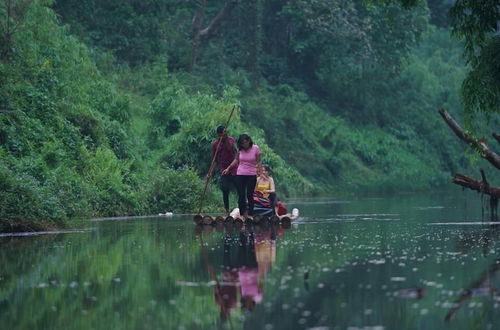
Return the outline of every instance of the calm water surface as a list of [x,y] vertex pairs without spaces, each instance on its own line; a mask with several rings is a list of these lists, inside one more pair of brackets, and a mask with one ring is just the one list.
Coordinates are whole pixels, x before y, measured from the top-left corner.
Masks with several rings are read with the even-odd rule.
[[92,222],[89,231],[30,237],[0,237],[0,329],[13,329],[268,329],[500,329],[500,227],[483,221],[480,195],[457,190],[445,193],[409,194],[378,197],[359,197],[288,200],[286,206],[299,208],[303,217],[289,227],[195,227],[190,216],[175,216],[171,218],[148,218]]

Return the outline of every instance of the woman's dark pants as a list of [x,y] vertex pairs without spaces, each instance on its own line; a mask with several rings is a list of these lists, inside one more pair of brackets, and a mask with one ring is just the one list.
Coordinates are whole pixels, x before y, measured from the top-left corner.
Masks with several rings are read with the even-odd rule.
[[253,198],[253,194],[255,189],[257,179],[256,175],[237,175],[236,177],[238,196],[238,206],[242,215],[247,211],[247,201],[248,203],[248,215],[253,216],[254,204]]

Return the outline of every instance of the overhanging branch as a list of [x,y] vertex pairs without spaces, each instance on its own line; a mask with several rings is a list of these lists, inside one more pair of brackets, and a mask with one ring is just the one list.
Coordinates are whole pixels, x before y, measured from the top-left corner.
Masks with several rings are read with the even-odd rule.
[[219,12],[216,16],[205,29],[199,31],[199,35],[202,36],[209,38],[215,35],[222,24],[223,20],[228,16],[232,10],[236,5],[236,1],[231,0],[227,2],[226,3],[226,4]]
[[500,188],[498,187],[490,186],[484,179],[480,181],[458,173],[453,176],[453,183],[460,185],[469,189],[474,190],[483,194],[489,195],[495,198],[500,199]]
[[199,0],[198,7],[192,22],[193,35],[192,38],[192,49],[190,62],[188,70],[191,72],[193,71],[197,61],[199,54],[200,42],[202,37],[207,39],[215,36],[217,32],[221,26],[224,20],[230,13],[237,3],[237,1],[233,0],[227,1],[225,5],[219,12],[206,28],[201,29],[202,24],[203,24],[206,0]]
[[481,156],[490,162],[494,166],[498,169],[500,169],[500,156],[491,150],[487,144],[486,139],[477,139],[466,133],[460,126],[449,114],[446,110],[442,108],[438,111],[442,117],[448,125],[459,138],[481,154]]

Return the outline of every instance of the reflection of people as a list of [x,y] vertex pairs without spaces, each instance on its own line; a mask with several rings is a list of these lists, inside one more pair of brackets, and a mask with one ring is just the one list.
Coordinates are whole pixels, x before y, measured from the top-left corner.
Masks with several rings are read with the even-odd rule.
[[255,248],[256,258],[258,266],[259,272],[259,280],[263,283],[265,276],[271,269],[272,265],[275,261],[276,257],[276,237],[277,235],[274,228],[266,228],[265,230],[257,231],[255,237]]
[[[268,228],[251,228],[245,226],[240,230],[238,239],[234,239],[227,232],[224,238],[223,265],[222,280],[220,283],[214,273],[211,275],[216,282],[214,295],[216,303],[220,306],[220,313],[221,319],[225,321],[229,318],[232,311],[237,305],[239,292],[241,308],[248,311],[252,311],[256,305],[262,302],[263,298],[265,276],[271,269],[276,257],[276,239],[277,235],[274,229]],[[208,266],[211,272],[212,267]]]
[[[271,270],[272,266],[276,259],[276,239],[283,236],[283,228],[277,228],[245,226],[237,230],[231,226],[223,226],[225,232],[223,240],[222,275],[217,276],[214,270],[214,266],[209,263],[207,252],[202,245],[202,249],[211,279],[215,282],[214,291],[215,301],[220,308],[220,317],[222,321],[228,320],[232,312],[238,305],[238,294],[241,308],[248,311],[252,311],[256,305],[262,302],[264,295],[264,285],[266,276]],[[201,234],[198,230],[194,232]]]
[[237,287],[239,283],[238,277],[238,273],[233,269],[224,269],[223,274],[223,282],[216,285],[215,299],[217,304],[220,306],[220,316],[222,320],[228,319],[232,310],[237,307]]
[[[229,194],[231,186],[236,184],[236,168],[232,169],[225,174],[222,173],[231,163],[234,160],[236,152],[234,138],[227,135],[227,132],[224,126],[218,126],[216,130],[218,139],[212,143],[212,159],[214,158],[217,148],[219,148],[217,155],[217,161],[221,172],[220,183],[220,187],[222,191],[224,207],[225,208],[226,216],[229,214]],[[220,147],[217,146],[220,142]]]
[[244,229],[240,234],[240,246],[239,253],[241,265],[238,270],[238,274],[240,283],[240,299],[242,308],[252,311],[256,303],[260,303],[262,299],[262,291],[259,287],[258,282],[258,274],[259,274],[255,251],[255,240],[253,231]]
[[257,178],[257,182],[255,190],[263,196],[264,198],[269,199],[271,208],[274,210],[274,215],[278,215],[277,198],[275,190],[275,184],[273,179],[270,175],[271,170],[268,164],[264,164],[261,169]]
[[217,283],[215,289],[215,298],[216,302],[220,307],[220,315],[222,320],[226,320],[230,317],[231,310],[237,306],[237,294],[239,283],[238,272],[237,270],[239,265],[237,256],[231,252],[231,247],[230,245],[232,240],[230,236],[226,235],[224,239],[224,246],[223,265],[224,267],[222,277],[222,283]]
[[233,161],[222,173],[224,175],[229,174],[232,169],[237,166],[237,179],[236,177],[238,196],[238,206],[244,218],[252,217],[254,204],[253,199],[253,195],[257,179],[257,168],[261,168],[260,159],[260,148],[256,145],[254,145],[251,137],[246,134],[243,134],[239,136],[237,143],[238,149],[237,154]]
[[241,267],[238,272],[241,285],[241,298],[242,308],[252,311],[256,304],[260,304],[263,298],[265,277],[270,270],[276,258],[276,231],[272,228],[256,228],[256,232],[249,232],[251,237],[249,241],[252,246],[251,250],[254,253],[250,255],[249,263],[245,266]]

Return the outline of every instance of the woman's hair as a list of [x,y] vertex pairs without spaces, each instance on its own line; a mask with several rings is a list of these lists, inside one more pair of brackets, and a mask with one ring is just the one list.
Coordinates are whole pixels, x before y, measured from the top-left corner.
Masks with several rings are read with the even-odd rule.
[[271,172],[270,166],[267,164],[263,164],[262,167],[264,169],[270,174]]
[[248,140],[250,144],[249,147],[251,148],[253,146],[253,142],[250,136],[246,134],[241,134],[238,139],[237,144],[238,150],[241,150],[242,148],[242,143],[246,140]]

